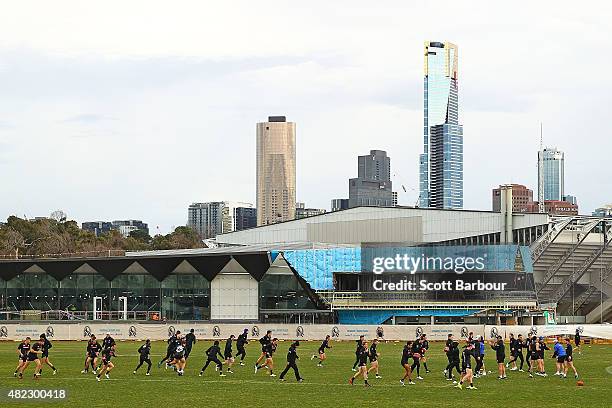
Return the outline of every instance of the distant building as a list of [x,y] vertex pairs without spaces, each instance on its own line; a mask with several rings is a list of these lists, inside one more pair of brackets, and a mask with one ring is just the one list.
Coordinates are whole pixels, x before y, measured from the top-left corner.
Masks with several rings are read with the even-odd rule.
[[[578,215],[579,210],[577,205],[565,201],[557,200],[547,200],[544,202],[545,212],[551,215]],[[533,202],[533,204],[529,206],[528,212],[538,212],[538,202]]]
[[296,219],[298,219],[310,217],[323,214],[326,213],[326,209],[307,208],[303,207],[301,207],[296,208]]
[[595,209],[592,214],[593,216],[608,217],[612,217],[612,204],[609,204]]
[[99,221],[95,221],[93,222],[86,222],[82,223],[82,229],[88,231],[92,232],[97,237],[109,232],[114,228],[111,222]]
[[257,212],[253,205],[249,203],[224,201],[217,202],[193,203],[188,208],[188,217],[187,226],[191,228],[195,231],[204,239],[214,238],[218,234],[240,230],[253,227],[253,217],[257,217]]
[[566,195],[563,197],[563,201],[576,205],[578,205],[576,197],[571,195]]
[[394,207],[398,205],[398,194],[395,190],[393,193],[392,191],[392,204]]
[[116,220],[112,222],[112,229],[119,231],[124,237],[128,237],[132,231],[139,230],[143,230],[148,236],[149,232],[148,225],[140,220]]
[[552,200],[553,201],[564,201],[564,153],[556,148],[545,148],[538,152],[538,184],[543,190],[543,195],[539,194],[538,197],[543,197],[544,201]]
[[349,200],[347,199],[332,199],[331,202],[331,210],[332,212],[342,210],[348,209],[349,207]]
[[377,150],[371,150],[369,155],[358,156],[358,177],[349,180],[349,208],[361,206],[393,207],[393,196],[392,185],[390,177],[390,160],[385,151]]
[[257,123],[256,130],[256,201],[258,225],[266,225],[295,219],[296,183],[296,136],[295,123],[286,121],[285,116],[270,116],[267,122]]
[[501,211],[501,191],[502,187],[510,187],[512,194],[512,209],[513,213],[528,212],[533,208],[533,191],[525,186],[520,184],[510,184],[508,185],[500,186],[492,190],[492,211],[497,212]]

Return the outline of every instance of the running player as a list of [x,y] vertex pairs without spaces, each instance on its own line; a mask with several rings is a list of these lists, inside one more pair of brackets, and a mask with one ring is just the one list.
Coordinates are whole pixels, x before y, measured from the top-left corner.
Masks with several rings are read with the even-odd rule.
[[453,334],[449,333],[447,337],[447,340],[445,344],[444,351],[447,357],[448,363],[447,367],[445,368],[443,372],[446,377],[448,371],[451,366],[451,357],[450,352],[452,345],[454,341],[453,338]]
[[179,377],[184,375],[184,370],[186,363],[186,355],[185,357],[186,349],[186,340],[182,339],[180,343],[175,347],[171,365],[175,366],[174,367]]
[[114,345],[110,347],[103,348],[101,355],[102,355],[101,369],[98,373],[96,377],[97,381],[100,382],[102,374],[104,374],[106,379],[110,379],[110,371],[115,367],[111,360],[115,353],[115,347]]
[[405,373],[402,379],[400,379],[400,383],[403,387],[405,384],[405,380],[408,379],[408,384],[412,385],[416,384],[412,380],[411,376],[412,372],[410,364],[410,360],[412,359],[412,341],[407,341],[403,348],[401,361],[401,365],[404,369]]
[[479,378],[481,374],[481,370],[483,366],[484,362],[484,346],[484,340],[480,337],[470,342],[469,339],[467,343],[475,345],[472,351],[472,355],[475,361],[475,366],[472,371],[474,378]]
[[239,335],[236,341],[237,352],[236,357],[240,356],[240,365],[244,367],[244,359],[246,355],[245,345],[248,344],[247,335],[248,337],[248,329],[244,328],[243,333]]
[[138,365],[133,372],[133,374],[136,374],[138,369],[144,364],[142,363],[147,363],[147,370],[146,375],[149,376],[152,363],[150,359],[151,343],[148,338],[145,343],[139,347],[138,352],[140,356],[139,364]]
[[329,343],[331,336],[327,335],[321,344],[318,350],[318,356],[314,353],[311,357],[311,361],[312,360],[318,357],[319,361],[318,361],[317,367],[321,367],[323,366],[323,362],[326,358],[326,355],[325,350],[331,348],[332,348],[329,344]]
[[[22,365],[19,372],[19,378],[22,379],[23,377],[23,373],[28,366],[29,366],[30,362],[34,362],[36,366],[34,374],[34,379],[39,379],[42,365],[40,358],[43,352],[44,341],[40,340],[30,345],[32,346],[29,348],[26,361]],[[28,337],[26,340],[30,338]]]
[[358,361],[358,369],[356,373],[349,379],[349,384],[353,385],[356,378],[361,375],[364,379],[366,388],[370,386],[368,382],[368,376],[367,361],[369,356],[368,345],[367,341],[363,340],[359,349]]
[[277,348],[278,340],[279,339],[275,338],[265,346],[264,351],[265,357],[265,361],[263,365],[257,365],[255,368],[255,372],[256,374],[260,368],[266,367],[269,372],[271,377],[277,376],[273,372],[274,365],[273,362],[273,355]]
[[559,336],[555,339],[555,343],[553,349],[553,353],[552,358],[557,358],[556,365],[557,370],[554,375],[562,376],[560,378],[566,378],[565,374],[567,371],[566,361],[567,355],[566,351],[561,341],[561,336]]
[[96,336],[92,334],[86,348],[86,355],[85,366],[81,373],[87,373],[91,364],[92,372],[93,374],[97,374],[98,356],[102,349],[102,347],[98,341],[97,342]]
[[505,345],[501,336],[498,336],[496,340],[491,340],[490,344],[492,349],[496,351],[496,359],[498,366],[498,379],[502,380],[507,378],[505,370]]
[[423,379],[420,375],[420,364],[422,348],[421,342],[421,338],[415,340],[412,345],[412,356],[413,362],[411,366],[411,370],[413,373],[416,367],[417,377],[415,377],[419,380],[423,380]]
[[300,376],[298,367],[297,366],[297,360],[300,358],[297,354],[297,348],[300,344],[299,341],[295,341],[290,345],[287,355],[287,364],[285,368],[281,373],[279,377],[280,381],[285,381],[284,377],[291,367],[294,371],[295,377],[298,382],[303,382],[303,378]]
[[364,335],[361,335],[357,341],[356,339],[356,344],[355,357],[356,355],[355,361],[352,368],[352,371],[355,372],[357,371],[357,367],[359,363],[359,359],[362,351],[363,344],[365,340],[365,339]]
[[234,373],[232,372],[231,368],[234,362],[234,359],[232,351],[232,344],[235,338],[233,334],[226,340],[224,352],[224,357],[225,363],[227,366],[227,372],[230,373]]
[[[43,345],[42,347],[43,351],[40,358],[41,362],[41,364],[45,364],[49,366],[53,371],[53,375],[57,375],[57,371],[56,369],[50,361],[48,355],[49,357],[49,349],[53,347],[52,346],[51,342],[47,339],[45,334],[43,332],[40,336],[40,341],[42,341]],[[41,367],[40,373],[42,374],[42,369]]]
[[272,331],[268,330],[264,336],[259,339],[259,340],[261,347],[261,353],[257,360],[255,364],[255,372],[257,372],[258,368],[257,368],[261,362],[262,360],[266,359],[266,349],[267,345],[271,343],[272,339],[271,334],[272,336]]
[[185,359],[189,359],[188,358],[191,352],[192,348],[196,341],[196,337],[194,333],[194,329],[192,328],[189,333],[185,336]]
[[379,363],[378,359],[379,355],[377,351],[377,346],[379,341],[377,337],[376,339],[373,340],[371,345],[369,349],[370,369],[369,367],[368,373],[373,370],[375,371],[375,376],[378,380],[379,379],[383,377],[379,375]]
[[[460,379],[462,375],[462,371],[460,368],[460,357],[459,342],[452,342],[449,351],[450,355],[449,360],[449,364],[446,369],[447,375],[447,381],[453,381],[452,373],[454,367],[458,373]],[[471,349],[474,351],[476,349]],[[456,381],[453,382],[456,383]]]
[[[110,332],[107,332],[102,342],[102,349],[111,349],[115,347],[116,343],[112,336],[111,336]],[[97,368],[98,372],[101,367],[103,362],[101,361]]]
[[217,356],[223,358],[223,355],[221,353],[219,344],[220,344],[218,340],[215,340],[212,346],[207,349],[205,353],[206,353],[207,359],[205,364],[202,368],[199,374],[200,378],[204,372],[211,362],[215,363],[221,377],[227,376],[223,372],[223,368],[222,363]]
[[16,378],[19,374],[23,365],[27,362],[28,355],[31,348],[31,337],[26,337],[23,342],[20,343],[17,348],[18,360],[18,364],[14,373],[14,375]]
[[177,347],[180,342],[180,331],[178,331],[174,334],[173,334],[168,338],[167,343],[168,344],[166,354],[162,360],[158,363],[157,367],[160,368],[163,363],[166,362],[166,369],[168,368],[169,364],[174,353],[175,348]]
[[470,385],[465,388],[472,390],[476,390],[477,388],[473,386],[473,376],[471,358],[473,357],[474,343],[468,343],[465,347],[462,353],[462,376],[459,383],[455,387],[462,389],[463,383],[468,381]]
[[566,366],[564,376],[566,377],[568,369],[566,368],[571,367],[574,372],[575,377],[577,380],[579,376],[575,367],[573,363],[573,352],[570,338],[566,336],[565,340],[566,354],[567,355],[566,362]]
[[425,355],[429,347],[429,343],[427,339],[426,334],[422,334],[421,337],[421,361],[426,371],[424,372],[429,373],[430,373],[430,371],[427,366],[427,359],[426,355]]

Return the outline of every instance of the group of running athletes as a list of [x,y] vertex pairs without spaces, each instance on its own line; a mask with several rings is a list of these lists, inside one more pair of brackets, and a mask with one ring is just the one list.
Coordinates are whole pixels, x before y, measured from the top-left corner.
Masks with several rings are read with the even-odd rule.
[[[520,334],[516,337],[511,333],[509,338],[510,360],[506,363],[506,347],[501,335],[489,341],[490,347],[495,351],[498,368],[498,379],[506,380],[506,370],[523,372],[524,362],[530,377],[535,374],[546,378],[544,352],[549,349],[543,337],[529,336],[525,339]],[[444,348],[448,361],[444,374],[447,381],[452,381],[460,389],[468,382],[467,389],[474,389],[473,380],[488,373],[484,363],[486,342],[482,336],[476,338],[470,331],[462,349],[450,333]],[[198,376],[203,375],[208,366],[213,363],[220,376],[225,378],[224,365],[227,373],[233,373],[232,368],[239,356],[239,365],[244,366],[248,333],[246,328],[237,338],[232,334],[225,342],[223,354],[221,351],[220,340],[215,340],[205,353],[206,360]],[[109,332],[100,344],[93,333],[87,343],[84,369],[80,372],[88,374],[90,366],[98,382],[103,374],[108,380],[114,365],[111,360],[115,354],[116,343]],[[17,348],[19,363],[13,375],[23,378],[23,373],[32,361],[36,364],[34,378],[40,378],[43,364],[47,364],[56,375],[57,371],[49,359],[49,350],[53,345],[42,333],[38,341],[32,342],[30,337],[26,337]],[[355,358],[349,383],[353,385],[358,377],[362,377],[366,386],[370,386],[368,379],[369,373],[373,371],[376,379],[383,378],[379,373],[379,353],[376,346],[384,339],[381,333],[369,344],[363,335],[356,342]],[[413,376],[416,370],[416,380],[422,380],[421,365],[429,373],[426,354],[429,348],[429,342],[426,334],[422,334],[415,340],[406,342],[402,349],[401,364],[405,372],[400,381],[401,385],[414,385]],[[159,369],[165,362],[166,369],[173,368],[179,376],[183,376],[186,364],[196,340],[193,328],[186,336],[177,331],[169,337],[165,356],[158,364]],[[572,369],[577,379],[578,374],[573,362],[573,348],[569,337],[558,336],[555,342],[552,357],[556,359],[556,375],[566,379],[568,370]],[[264,368],[274,378],[274,355],[278,346],[278,338],[272,338],[272,331],[268,330],[259,340],[261,352],[254,366],[255,375]],[[297,365],[299,341],[293,341],[287,353],[286,365],[279,378],[282,382],[289,369],[293,369],[297,382],[303,381]],[[148,339],[138,349],[139,363],[134,370],[134,375],[145,362],[147,366],[146,376],[151,375],[151,343]],[[332,348],[330,344],[331,337],[327,335],[318,348],[318,353],[311,356],[311,360],[318,359],[317,366],[321,367],[327,358],[326,350]],[[580,334],[577,330],[574,339],[578,351],[580,344]],[[453,379],[453,369],[457,371],[459,381]],[[233,351],[234,342],[237,350],[235,358]],[[472,361],[476,362],[473,369]]]

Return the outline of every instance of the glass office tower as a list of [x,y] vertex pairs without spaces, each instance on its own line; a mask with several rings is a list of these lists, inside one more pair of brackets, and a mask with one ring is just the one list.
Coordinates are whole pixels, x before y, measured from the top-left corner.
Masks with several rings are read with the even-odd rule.
[[552,200],[561,201],[565,200],[564,195],[564,153],[556,148],[546,148],[538,152],[538,160],[542,162],[540,166],[542,174],[538,174],[538,178],[544,178],[541,183],[539,179],[539,185],[543,186],[543,196],[545,201]]
[[456,45],[449,43],[425,42],[424,85],[424,152],[420,156],[420,191],[419,206],[424,207],[458,209],[463,208],[463,127],[459,124],[458,111],[458,50]]

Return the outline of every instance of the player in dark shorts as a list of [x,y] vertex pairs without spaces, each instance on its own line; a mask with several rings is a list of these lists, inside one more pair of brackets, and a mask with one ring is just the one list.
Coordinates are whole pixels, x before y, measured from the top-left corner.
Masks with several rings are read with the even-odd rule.
[[357,367],[359,364],[359,356],[361,353],[361,348],[363,347],[363,343],[365,340],[365,336],[361,335],[360,337],[359,335],[359,340],[354,340],[357,345],[355,349],[355,361],[353,364],[353,371],[357,371]]
[[273,355],[277,348],[278,340],[279,339],[275,338],[264,347],[265,361],[263,365],[257,365],[255,368],[255,375],[261,368],[266,367],[269,371],[271,378],[276,376],[273,371],[274,366],[273,359]]
[[466,389],[474,390],[478,389],[473,385],[473,376],[472,363],[473,351],[475,347],[474,343],[468,343],[464,348],[462,352],[462,374],[461,378],[459,382],[455,387],[462,389],[464,383],[469,381],[469,386],[466,387]]
[[174,352],[172,357],[172,361],[171,365],[175,366],[174,367],[179,377],[184,375],[184,370],[186,363],[186,355],[185,357],[186,349],[186,343],[185,339],[182,339],[180,344],[175,347]]
[[230,373],[234,373],[231,369],[232,365],[233,365],[234,361],[232,346],[233,342],[236,336],[232,334],[226,341],[224,351],[224,357],[225,363],[227,366],[227,372]]
[[[472,355],[474,359],[475,363],[475,367],[473,367],[472,371],[474,379],[480,377],[483,366],[484,353],[482,352],[481,343],[481,337],[471,340],[468,340],[466,344],[472,344],[475,346],[472,350]],[[486,372],[481,375],[486,375]],[[460,352],[461,355],[461,349]]]
[[538,350],[537,337],[533,335],[528,341],[528,356],[527,360],[529,364],[528,369],[529,377],[533,377],[533,374],[538,372],[539,367],[538,362],[537,348]]
[[[53,375],[57,375],[57,370],[51,362],[50,363],[49,356],[49,349],[52,348],[52,343],[47,339],[45,333],[41,333],[39,340],[43,342],[43,352],[40,359],[41,360],[41,364],[45,364],[49,366],[53,371]],[[42,374],[42,369],[41,367],[40,374]]]
[[110,379],[110,371],[114,368],[114,364],[111,360],[114,355],[115,357],[115,345],[110,346],[112,347],[103,348],[101,355],[102,356],[101,360],[101,367],[95,379],[99,382],[101,381],[101,377],[104,373],[105,379]]
[[166,363],[166,369],[168,369],[176,348],[181,342],[180,338],[181,334],[181,331],[176,331],[176,333],[170,336],[167,341],[167,349],[166,354],[162,360],[161,359],[157,366],[159,369],[165,361]]
[[300,344],[299,341],[295,341],[290,345],[287,355],[287,364],[285,368],[281,373],[279,377],[280,381],[285,381],[284,377],[291,367],[294,371],[295,377],[298,382],[303,382],[303,378],[300,375],[299,370],[297,366],[297,360],[300,358],[297,354],[297,348]]
[[27,357],[26,361],[22,365],[19,372],[18,376],[20,379],[23,378],[23,373],[27,368],[32,361],[36,364],[34,375],[34,379],[39,379],[41,370],[42,364],[40,359],[43,352],[43,347],[44,343],[43,339],[38,341],[30,344],[31,346],[28,351]]
[[407,341],[403,348],[401,360],[401,365],[405,371],[404,375],[402,379],[400,379],[400,383],[403,387],[405,384],[405,380],[408,379],[408,384],[412,385],[416,384],[412,380],[411,376],[412,372],[410,364],[412,357],[412,341]]
[[451,359],[450,350],[454,341],[453,339],[453,335],[452,334],[448,334],[447,336],[447,340],[445,344],[444,351],[447,357],[448,363],[447,367],[445,368],[443,372],[446,377],[448,371],[451,366]]
[[139,364],[137,366],[134,370],[132,374],[136,374],[138,369],[144,364],[142,363],[147,363],[147,370],[146,375],[149,376],[152,363],[150,359],[151,343],[148,338],[145,343],[139,347],[138,352],[140,356]]
[[422,348],[421,337],[413,342],[412,347],[412,356],[413,362],[411,366],[411,371],[414,372],[416,367],[417,376],[416,379],[423,380],[423,377],[420,376],[420,365]]
[[[460,379],[462,375],[462,371],[460,368],[460,351],[458,342],[453,341],[450,346],[449,351],[450,356],[449,357],[449,364],[446,369],[447,377],[447,381],[452,381],[453,379],[452,374],[455,367]],[[475,349],[472,350],[475,351]]]
[[566,354],[567,355],[566,360],[565,376],[567,375],[568,367],[571,367],[574,372],[575,377],[577,380],[579,376],[575,367],[573,363],[573,351],[570,338],[566,336],[565,340],[565,344]]
[[325,350],[333,347],[328,344],[332,336],[328,335],[327,335],[321,344],[318,350],[318,355],[314,353],[311,357],[311,361],[312,360],[318,357],[319,360],[317,365],[318,367],[322,367],[323,366],[323,362],[326,358],[326,355]]
[[240,355],[240,365],[244,367],[244,359],[246,356],[246,352],[245,345],[248,344],[247,335],[248,337],[248,329],[244,328],[243,333],[239,335],[236,341],[236,343],[237,353],[235,357],[238,358]]
[[358,367],[357,371],[349,380],[349,384],[353,385],[356,378],[361,375],[364,379],[366,388],[370,386],[368,382],[368,372],[367,363],[369,355],[368,343],[364,340],[361,345],[359,349],[358,362]]
[[427,366],[427,360],[426,353],[429,348],[429,343],[427,339],[426,334],[422,334],[421,337],[421,361],[425,370],[426,373],[430,373],[430,371]]
[[[523,373],[524,357],[522,350],[524,347],[524,343],[521,333],[515,340],[511,333],[510,341],[511,359],[506,365],[507,369],[511,363],[513,366],[509,371],[514,371],[518,370]],[[520,359],[520,367],[521,368],[517,367],[516,361]]]
[[498,379],[502,380],[507,378],[505,368],[505,345],[501,336],[498,336],[497,339],[491,340],[490,344],[492,349],[496,351],[496,359],[498,366]]
[[562,342],[561,336],[558,336],[555,341],[552,358],[557,358],[556,365],[557,370],[554,375],[560,376],[562,378],[566,378],[567,367],[566,363],[567,359],[567,355],[566,350]]
[[98,342],[95,335],[92,334],[86,348],[86,353],[85,366],[81,373],[85,374],[89,371],[89,366],[91,366],[92,372],[93,374],[97,374],[98,356],[102,350],[102,346]]
[[[102,349],[112,349],[115,347],[116,343],[114,339],[111,335],[110,332],[107,332],[102,342]],[[103,362],[101,360],[100,363],[97,368],[98,372],[102,366]]]
[[268,330],[265,335],[260,338],[259,342],[261,346],[261,352],[254,366],[255,368],[255,373],[257,373],[258,368],[257,368],[261,362],[267,358],[266,355],[266,348],[269,343],[271,343],[272,339],[272,331]]
[[380,356],[377,350],[377,346],[379,342],[379,340],[378,339],[374,339],[369,349],[369,355],[370,365],[371,365],[368,371],[368,373],[371,371],[375,371],[375,378],[379,379],[383,377],[379,375],[379,356]]
[[543,336],[538,337],[537,346],[537,357],[539,369],[538,375],[545,377],[547,376],[547,374],[545,370],[545,365],[544,358],[546,349],[547,350],[549,350],[549,348],[546,344]]
[[223,373],[223,365],[221,361],[220,361],[218,357],[224,358],[221,353],[219,344],[220,344],[218,340],[215,340],[212,346],[207,349],[205,353],[206,353],[207,359],[199,374],[200,378],[204,372],[211,362],[215,363],[221,377],[227,376]]
[[581,334],[580,329],[577,328],[575,331],[574,339],[575,343],[575,347],[578,352],[578,354],[581,354],[581,346],[580,348],[581,340]]
[[185,336],[185,359],[189,359],[188,358],[191,352],[192,348],[196,341],[196,337],[194,333],[194,329],[192,328],[189,333]]
[[27,362],[28,355],[30,350],[32,346],[30,337],[26,337],[18,346],[17,348],[18,360],[18,364],[14,372],[14,376],[17,377],[19,374],[23,365]]

